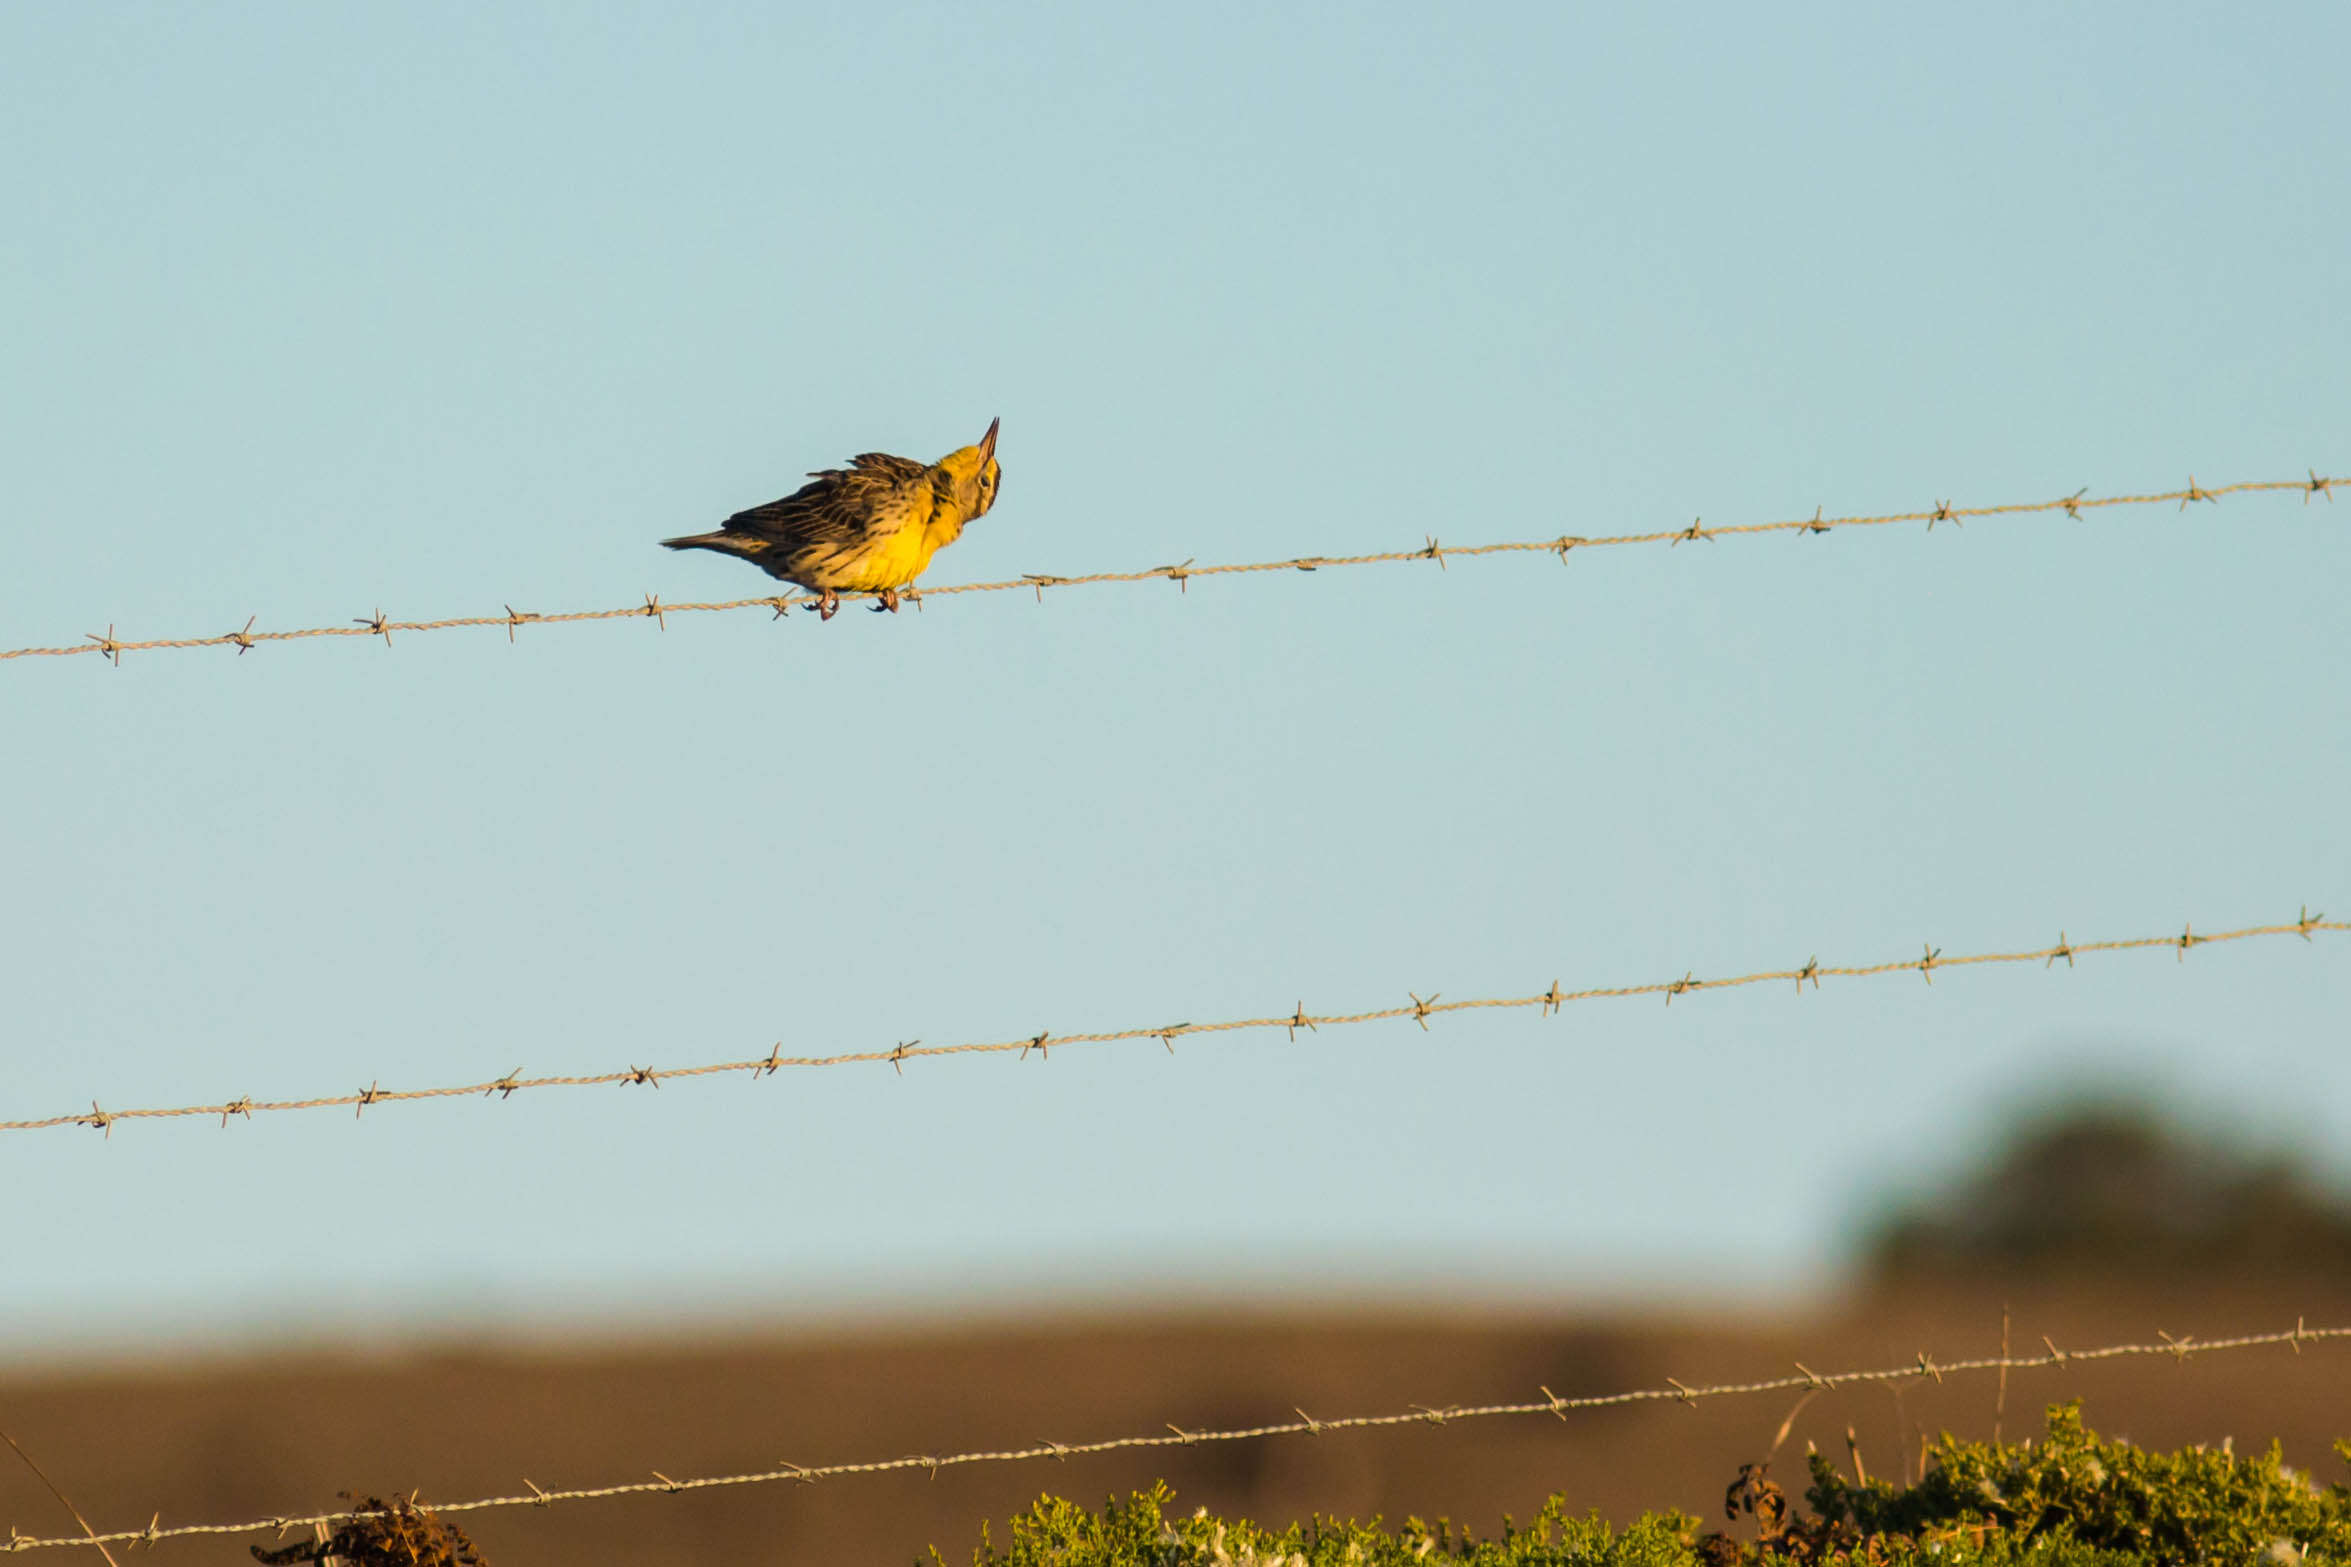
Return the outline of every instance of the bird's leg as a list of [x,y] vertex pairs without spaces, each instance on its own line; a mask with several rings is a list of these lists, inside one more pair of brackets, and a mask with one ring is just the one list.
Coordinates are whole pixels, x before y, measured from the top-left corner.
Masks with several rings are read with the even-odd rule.
[[821,591],[817,600],[820,621],[829,621],[838,611],[839,606],[838,597],[834,590],[828,588]]
[[885,588],[878,591],[878,609],[894,613],[898,610],[900,599],[899,591],[895,588]]

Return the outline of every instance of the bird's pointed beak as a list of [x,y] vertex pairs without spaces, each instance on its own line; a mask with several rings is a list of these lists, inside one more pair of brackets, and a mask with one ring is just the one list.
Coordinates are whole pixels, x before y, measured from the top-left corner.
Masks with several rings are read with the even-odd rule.
[[979,454],[983,465],[992,458],[996,444],[1000,418],[993,420],[978,447]]

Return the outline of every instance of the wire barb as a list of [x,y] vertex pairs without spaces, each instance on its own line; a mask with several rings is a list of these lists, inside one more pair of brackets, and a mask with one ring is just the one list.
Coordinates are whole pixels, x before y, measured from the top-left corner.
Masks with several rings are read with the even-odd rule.
[[382,635],[388,648],[391,644],[390,628],[384,613],[379,606],[370,617],[355,617],[355,624],[365,629],[368,635]]
[[227,634],[225,641],[236,646],[240,657],[245,653],[251,651],[256,644],[252,629],[257,620],[257,614],[249,617],[243,628]]

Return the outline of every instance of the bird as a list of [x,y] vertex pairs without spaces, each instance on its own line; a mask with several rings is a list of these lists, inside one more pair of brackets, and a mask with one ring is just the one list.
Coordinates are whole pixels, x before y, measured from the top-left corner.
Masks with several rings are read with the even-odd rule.
[[661,540],[669,550],[703,549],[739,556],[775,577],[816,592],[820,618],[829,621],[838,610],[840,591],[873,592],[884,610],[896,612],[902,590],[925,570],[936,552],[957,540],[966,524],[991,510],[1001,479],[995,454],[1000,419],[993,419],[982,439],[929,464],[876,451],[857,455],[847,468],[819,470],[794,494],[734,514],[716,531]]

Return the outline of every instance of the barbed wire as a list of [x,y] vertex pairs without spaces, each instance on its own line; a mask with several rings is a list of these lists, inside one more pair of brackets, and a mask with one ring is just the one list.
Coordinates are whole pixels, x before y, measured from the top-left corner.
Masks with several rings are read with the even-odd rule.
[[[653,1478],[595,1487],[548,1490],[525,1478],[526,1493],[427,1505],[425,1511],[446,1514],[628,1497],[919,1470],[932,1474],[958,1466],[1071,1458],[1106,1453],[1428,1424],[1443,1426],[1460,1420],[1546,1414],[1565,1420],[1569,1412],[1673,1401],[1695,1408],[1701,1400],[1802,1389],[1814,1391],[1992,1371],[2007,1372],[2164,1355],[2182,1363],[2193,1355],[2289,1344],[2298,1356],[2303,1347],[2351,1337],[2351,1327],[2309,1328],[2300,1317],[2292,1329],[2207,1340],[2158,1332],[2159,1343],[2118,1344],[2067,1352],[2044,1337],[2047,1353],[1937,1361],[1922,1351],[1908,1365],[1823,1375],[1797,1362],[1797,1375],[1694,1387],[1668,1377],[1666,1386],[1567,1398],[1543,1386],[1541,1399],[1441,1407],[1417,1406],[1402,1412],[1318,1419],[1299,1409],[1296,1418],[1240,1428],[1188,1430],[1169,1423],[1167,1431],[1074,1443],[1043,1441],[1024,1447],[808,1466],[786,1462],[767,1470],[679,1479],[652,1470]],[[381,1516],[369,1509],[233,1522],[162,1527],[158,1511],[144,1529],[48,1538],[23,1535],[12,1526],[0,1552],[122,1543],[154,1544],[170,1538],[288,1531]]]
[[1934,973],[1944,969],[2066,960],[2070,968],[2081,955],[2146,949],[2171,949],[2182,959],[2192,948],[2264,937],[2351,931],[2351,921],[2330,920],[2303,907],[2295,921],[2198,934],[2191,924],[2176,934],[2072,944],[2063,931],[2053,947],[1953,955],[1926,944],[1920,957],[1861,965],[1823,965],[1814,958],[1799,966],[1701,980],[1691,971],[1671,981],[1563,990],[1555,979],[1545,991],[1525,995],[1446,1001],[1408,991],[1409,1004],[1337,1014],[1309,1014],[1301,1003],[1289,1014],[1067,1034],[1047,1032],[1007,1040],[930,1045],[908,1040],[888,1049],[786,1057],[778,1044],[765,1056],[670,1068],[634,1066],[595,1074],[523,1077],[519,1068],[498,1079],[423,1089],[386,1089],[376,1082],[358,1092],[291,1100],[257,1100],[248,1096],[222,1102],[154,1108],[104,1109],[0,1122],[0,1132],[33,1131],[65,1126],[93,1127],[109,1135],[115,1124],[130,1120],[220,1116],[224,1128],[232,1118],[274,1112],[352,1107],[358,1113],[382,1103],[512,1094],[527,1089],[620,1085],[657,1087],[665,1080],[747,1072],[754,1080],[786,1069],[886,1062],[901,1070],[905,1061],[925,1057],[1034,1051],[1047,1060],[1051,1050],[1068,1046],[1158,1039],[1172,1054],[1177,1038],[1283,1028],[1294,1040],[1298,1031],[1410,1018],[1426,1030],[1428,1018],[1454,1012],[1539,1008],[1546,1016],[1573,1002],[1661,995],[1667,1003],[1690,993],[1793,980],[1800,995],[1805,982],[1917,972],[1931,985]]
[[[1135,571],[1066,575],[1025,572],[1020,578],[902,590],[899,598],[916,604],[931,598],[1032,589],[1041,601],[1045,588],[1168,580],[1187,590],[1193,578],[1425,561],[1443,566],[1449,558],[1510,554],[1557,554],[1564,563],[1573,550],[1660,543],[1666,544],[1782,532],[1809,534],[1920,521],[1929,525],[1997,516],[2060,512],[2076,517],[2092,509],[2163,504],[2213,503],[2230,494],[2295,491],[2332,500],[2331,487],[2344,479],[2318,476],[2313,468],[2305,480],[2248,481],[2208,488],[2191,478],[2187,489],[2089,498],[2086,490],[2044,501],[1961,508],[1939,501],[1933,509],[1829,518],[1817,511],[1811,518],[1705,527],[1701,518],[1682,528],[1446,547],[1431,535],[1421,548],[1341,556],[1308,556],[1275,561],[1197,565],[1192,560]],[[473,615],[424,620],[391,620],[380,608],[347,624],[284,630],[254,630],[258,616],[250,616],[240,630],[208,636],[136,640],[119,638],[112,623],[104,634],[89,633],[81,644],[0,649],[0,660],[101,654],[119,665],[124,652],[234,646],[240,655],[263,643],[328,638],[382,638],[389,647],[392,634],[502,626],[512,642],[517,627],[651,618],[666,630],[666,616],[770,608],[779,619],[796,606],[816,607],[815,595],[783,594],[730,600],[666,603],[648,592],[643,603],[616,608],[548,613],[518,611],[508,604],[502,616]],[[875,593],[843,592],[841,599],[879,598]]]

